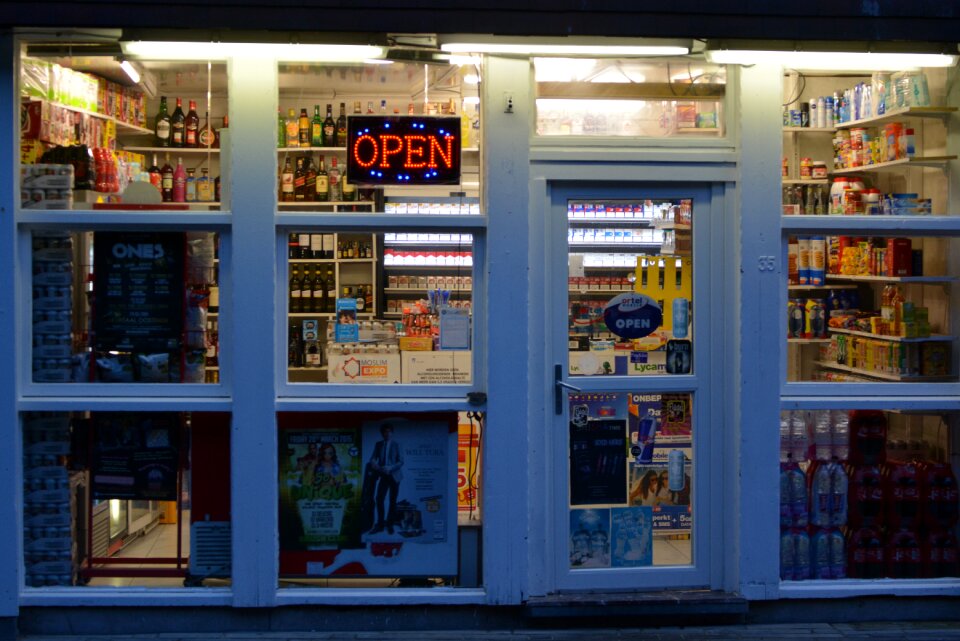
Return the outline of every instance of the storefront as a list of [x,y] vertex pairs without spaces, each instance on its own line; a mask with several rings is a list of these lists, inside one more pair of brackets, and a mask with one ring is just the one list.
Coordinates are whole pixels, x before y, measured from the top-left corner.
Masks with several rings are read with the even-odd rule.
[[1,564],[18,570],[0,577],[0,613],[41,631],[42,613],[122,605],[276,609],[321,606],[552,606],[568,594],[704,590],[748,604],[810,598],[960,596],[957,537],[960,406],[957,279],[957,48],[916,44],[854,60],[832,47],[826,67],[809,52],[795,60],[733,42],[598,37],[553,39],[416,34],[302,38],[293,46],[269,31],[235,44],[184,30],[175,37],[77,31],[15,33],[3,41],[8,73],[0,98],[8,127],[0,174],[12,177],[4,209],[0,329],[9,363],[0,409],[9,425],[0,481],[15,499],[0,515]]

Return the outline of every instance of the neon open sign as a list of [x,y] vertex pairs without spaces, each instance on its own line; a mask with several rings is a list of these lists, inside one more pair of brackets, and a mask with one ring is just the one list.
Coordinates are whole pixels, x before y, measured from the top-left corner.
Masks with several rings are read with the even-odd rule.
[[348,119],[347,154],[347,170],[350,181],[356,184],[400,185],[459,184],[461,171],[461,154],[460,121],[458,117],[383,116],[353,116]]

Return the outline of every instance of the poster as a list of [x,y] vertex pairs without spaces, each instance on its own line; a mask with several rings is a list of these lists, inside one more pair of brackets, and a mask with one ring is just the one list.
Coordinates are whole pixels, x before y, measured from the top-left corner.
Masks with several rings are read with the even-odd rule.
[[575,569],[596,568],[611,568],[610,543],[610,509],[572,509],[570,513],[570,530],[569,535],[570,567]]
[[280,430],[280,528],[283,548],[294,550],[314,550],[359,547],[360,541],[359,502],[360,498],[361,464],[359,431],[354,428]]
[[626,489],[627,443],[626,439],[627,417],[626,395],[618,393],[570,394],[570,505],[625,504],[626,500]]
[[352,298],[338,298],[336,301],[336,316],[334,332],[335,342],[340,343],[353,343],[359,341],[359,326],[357,322],[357,306],[356,299]]
[[103,351],[164,352],[179,349],[183,330],[184,282],[184,234],[176,232],[94,232],[94,304],[93,331],[97,348]]
[[459,412],[458,435],[457,482],[458,504],[458,524],[463,525],[479,525],[481,521],[481,481],[480,450],[482,425],[479,418],[471,418],[467,412]]
[[653,561],[652,546],[653,542],[653,509],[649,507],[630,507],[626,508],[612,508],[611,513],[611,567],[638,567],[652,565]]
[[91,465],[92,496],[97,499],[119,499],[176,501],[178,496],[179,446],[180,419],[178,413],[111,413],[97,412],[92,417],[94,449]]
[[[692,526],[692,507],[691,502],[692,480],[692,468],[689,458],[684,454],[682,479],[670,479],[670,467],[667,462],[648,465],[635,464],[631,466],[629,505],[649,507],[652,511],[652,529],[659,532],[666,530],[677,531],[689,531]],[[672,450],[682,454],[684,450]]]

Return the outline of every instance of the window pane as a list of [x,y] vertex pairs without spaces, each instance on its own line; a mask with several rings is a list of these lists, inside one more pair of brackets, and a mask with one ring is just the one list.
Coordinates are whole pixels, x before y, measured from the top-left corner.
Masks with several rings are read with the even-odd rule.
[[296,232],[289,234],[288,293],[288,349],[289,381],[303,383],[353,383],[469,384],[472,379],[472,323],[473,235],[447,229],[441,231],[372,233],[368,231]]
[[24,575],[27,588],[79,585],[129,587],[228,586],[231,573],[229,415],[220,413],[168,413],[75,412],[71,413],[30,413],[23,416],[24,470]]
[[33,259],[33,381],[39,383],[219,383],[218,350],[219,300],[218,273],[218,234],[211,232],[80,232],[34,231],[32,235]]
[[541,136],[712,137],[724,136],[723,105],[726,77],[724,67],[686,59],[668,60],[535,58],[537,101],[537,134]]

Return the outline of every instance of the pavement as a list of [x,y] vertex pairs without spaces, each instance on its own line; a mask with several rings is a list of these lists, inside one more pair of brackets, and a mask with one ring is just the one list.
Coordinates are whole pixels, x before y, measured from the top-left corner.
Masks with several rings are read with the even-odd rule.
[[326,632],[262,631],[215,633],[169,633],[126,635],[20,635],[17,641],[374,641],[658,641],[724,641],[744,639],[751,641],[808,641],[816,639],[834,640],[941,641],[960,640],[960,621],[924,622],[892,622],[728,625],[687,627],[613,628],[581,627],[564,629],[470,630],[439,630],[419,631],[367,630]]

